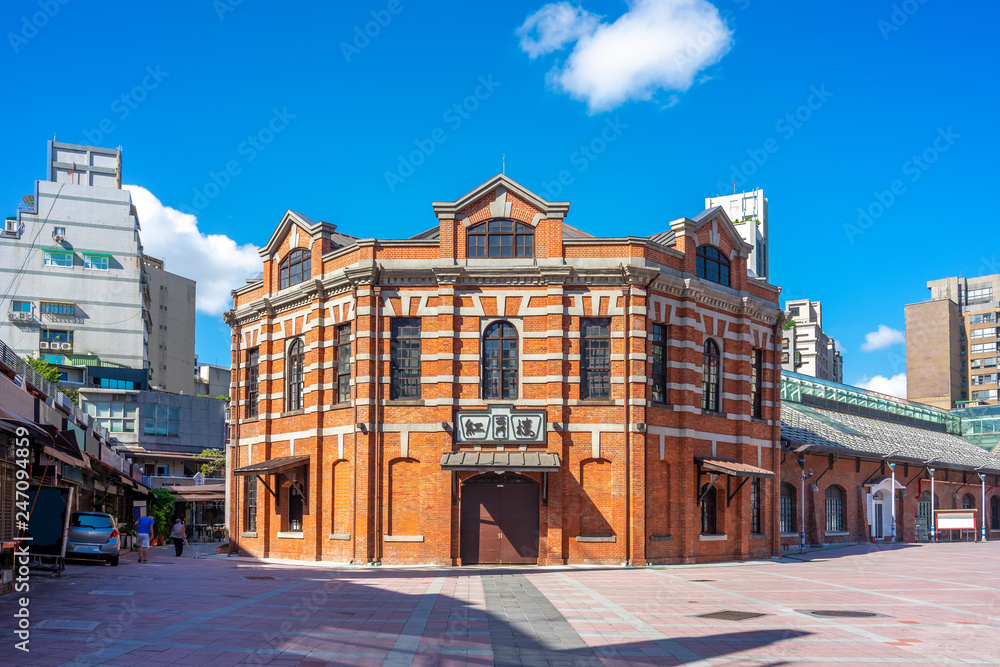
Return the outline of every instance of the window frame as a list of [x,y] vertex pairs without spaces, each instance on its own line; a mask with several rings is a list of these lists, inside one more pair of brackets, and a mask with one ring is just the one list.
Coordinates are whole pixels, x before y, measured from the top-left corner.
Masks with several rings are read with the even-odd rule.
[[256,476],[250,475],[244,476],[244,532],[256,533],[257,527],[257,480]]
[[[75,303],[69,302],[45,301],[39,301],[39,310],[40,314],[51,315],[65,317],[75,317]],[[59,312],[60,310],[66,312]]]
[[[466,257],[472,259],[531,259],[535,257],[535,228],[528,224],[510,219],[491,219],[469,227],[466,232]],[[510,250],[509,256],[501,251],[506,247]],[[509,239],[509,246],[502,243],[503,239]],[[505,224],[511,225],[509,230],[502,229]],[[499,239],[500,243],[494,244],[493,239]],[[498,254],[492,254],[497,247]],[[522,246],[521,241],[527,241]],[[477,242],[473,243],[474,238]]]
[[[108,271],[110,267],[110,256],[106,254],[90,253],[83,253],[83,267],[85,270]],[[100,260],[98,264],[95,264],[95,260]]]
[[[605,317],[580,318],[580,399],[611,400],[611,359],[612,351],[611,318]],[[588,334],[588,328],[606,329],[606,334]],[[595,389],[595,384],[592,378],[598,379],[600,386]],[[595,359],[595,351],[605,350],[606,354],[597,354]],[[596,362],[606,360],[602,366]],[[596,344],[592,348],[589,344]],[[604,346],[599,345],[604,342]]]
[[781,485],[779,503],[779,520],[781,533],[792,533],[797,532],[795,507],[796,503],[796,490],[794,486],[784,481]]
[[970,494],[964,494],[961,500],[961,508],[964,510],[976,510],[976,505],[975,498]]
[[731,262],[716,245],[704,244],[699,246],[696,251],[696,277],[731,288]]
[[[158,437],[179,437],[179,427],[180,421],[179,406],[172,406],[158,403],[154,404],[144,404],[143,411],[143,435],[150,435]],[[148,414],[152,410],[152,417]]]
[[[65,268],[72,268],[75,264],[73,252],[55,250],[43,249],[43,266],[49,266]],[[68,260],[68,264],[64,262]]]
[[304,342],[301,337],[297,337],[288,344],[285,355],[285,383],[284,412],[298,411],[304,409],[304,387],[305,349]]
[[[520,357],[519,353],[520,335],[514,324],[506,320],[499,320],[490,323],[484,328],[481,340],[481,393],[483,400],[515,400],[519,397],[520,367]],[[496,342],[496,348],[491,346]],[[509,347],[504,344],[510,343]]]
[[305,501],[294,484],[289,483],[287,497],[287,531],[297,533],[304,532],[304,515]]
[[837,485],[829,485],[825,491],[825,530],[828,532],[844,532],[845,518],[845,493],[843,489]]
[[246,418],[256,418],[259,413],[258,399],[259,397],[259,347],[248,349],[246,355],[246,405],[244,411]]
[[990,518],[990,527],[991,531],[1000,531],[1000,497],[994,495],[989,498]]
[[[306,281],[311,278],[311,252],[305,248],[296,248],[289,251],[279,264],[279,290],[288,288]],[[292,270],[297,268],[296,275],[299,278],[293,282],[293,277]]]
[[720,534],[718,530],[718,490],[714,484],[706,483],[700,487],[700,535],[716,535]]
[[11,303],[10,311],[14,313],[26,313],[30,315],[33,311],[33,302],[29,300],[19,300],[13,299]]
[[715,340],[707,337],[703,345],[703,363],[702,374],[703,378],[702,389],[702,409],[712,412],[721,413],[722,404],[721,399],[722,381],[722,359],[721,348]]
[[669,403],[668,384],[668,345],[669,327],[665,324],[653,323],[650,336],[650,343],[651,377],[652,381],[651,398],[652,402],[665,405]]
[[[390,400],[420,400],[422,392],[421,382],[422,322],[420,317],[396,317],[390,321]],[[402,333],[402,329],[411,329],[406,333]],[[415,349],[411,341],[416,341]]]
[[763,349],[758,348],[753,350],[754,354],[752,363],[751,376],[751,417],[758,419],[764,419],[763,406]]
[[336,326],[336,343],[335,356],[337,367],[337,403],[346,403],[351,401],[350,385],[351,373],[351,323],[346,323]]
[[750,479],[750,533],[756,535],[763,535],[762,527],[761,484],[759,477],[754,477]]

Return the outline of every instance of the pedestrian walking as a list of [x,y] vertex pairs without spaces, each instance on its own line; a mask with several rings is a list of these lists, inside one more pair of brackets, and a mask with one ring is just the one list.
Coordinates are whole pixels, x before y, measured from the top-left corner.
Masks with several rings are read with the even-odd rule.
[[170,537],[173,541],[175,549],[175,557],[179,557],[182,555],[184,546],[187,546],[186,529],[184,524],[181,518],[177,518],[171,530]]
[[152,516],[144,516],[135,521],[135,526],[137,531],[139,563],[148,563],[148,550],[155,520]]

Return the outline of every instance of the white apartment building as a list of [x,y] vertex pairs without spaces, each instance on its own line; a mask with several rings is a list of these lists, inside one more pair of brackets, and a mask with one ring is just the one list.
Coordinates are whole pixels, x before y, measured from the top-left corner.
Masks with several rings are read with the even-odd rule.
[[[191,393],[194,386],[194,283],[184,279],[183,300],[180,304],[171,303],[170,319],[179,336],[166,343],[166,330],[158,329],[154,336],[151,303],[162,303],[151,298],[150,271],[144,264],[140,222],[128,191],[122,189],[122,150],[110,149],[49,141],[47,145],[47,171],[45,180],[36,181],[33,195],[25,196],[16,216],[7,217],[0,238],[0,274],[7,289],[0,297],[0,312],[7,311],[0,321],[0,336],[18,356],[36,356],[68,369],[100,363],[146,370],[149,383],[167,390]],[[185,360],[187,368],[170,370],[168,363],[152,364],[151,343],[170,348],[171,355]],[[161,276],[160,285],[170,281]]]
[[767,279],[769,275],[768,222],[768,201],[761,188],[751,191],[705,198],[705,208],[722,207],[745,242],[753,247],[747,263],[749,275]]
[[782,366],[783,370],[793,372],[839,383],[843,383],[843,360],[835,340],[824,333],[823,327],[821,302],[804,299],[787,301],[784,308],[786,321],[792,324],[785,329],[783,339]]

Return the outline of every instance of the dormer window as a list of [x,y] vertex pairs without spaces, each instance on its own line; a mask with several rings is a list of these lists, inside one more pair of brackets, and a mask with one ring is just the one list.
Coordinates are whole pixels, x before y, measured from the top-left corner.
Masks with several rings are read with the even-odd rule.
[[492,220],[469,228],[467,235],[467,258],[530,258],[534,257],[534,229],[529,225],[509,220]]
[[311,256],[309,251],[300,248],[291,251],[280,264],[280,290],[307,280],[311,277]]
[[724,256],[718,248],[708,245],[698,246],[696,255],[697,267],[697,276],[715,283],[730,287],[730,263],[728,258]]

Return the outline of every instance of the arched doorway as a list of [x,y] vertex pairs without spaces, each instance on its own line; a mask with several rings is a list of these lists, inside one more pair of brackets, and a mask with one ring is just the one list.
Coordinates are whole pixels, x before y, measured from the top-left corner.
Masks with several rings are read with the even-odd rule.
[[539,484],[529,478],[509,472],[500,474],[491,472],[476,476],[462,483],[460,519],[460,538],[462,564],[537,564],[539,536]]

